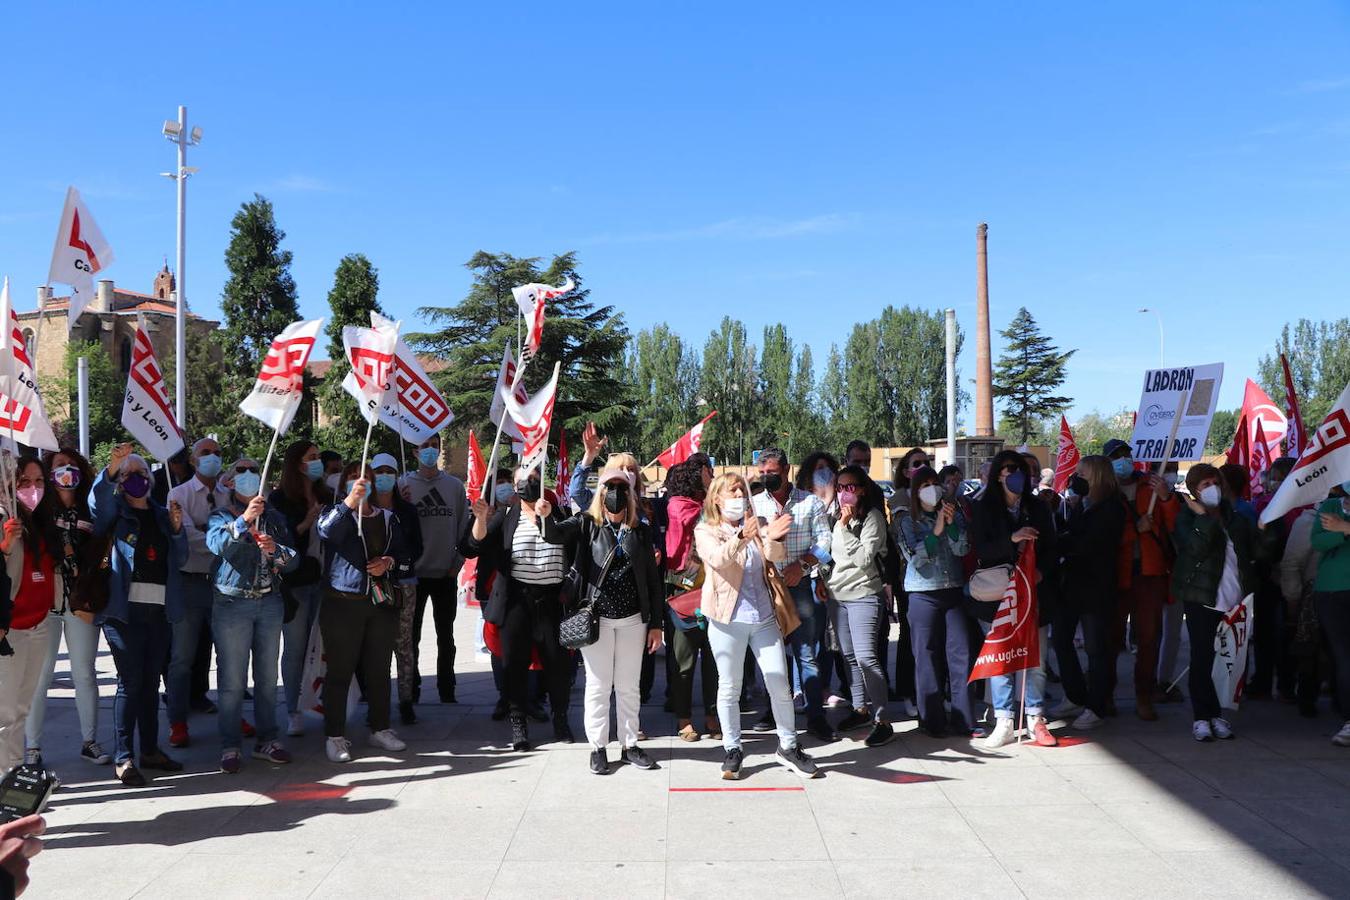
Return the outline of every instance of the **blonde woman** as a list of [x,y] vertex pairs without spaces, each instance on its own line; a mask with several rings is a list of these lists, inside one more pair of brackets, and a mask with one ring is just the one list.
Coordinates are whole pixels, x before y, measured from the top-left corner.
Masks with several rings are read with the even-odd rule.
[[615,695],[622,760],[644,770],[659,769],[659,765],[639,747],[639,681],[644,653],[653,653],[662,646],[663,575],[651,550],[653,539],[650,526],[639,518],[635,476],[624,469],[606,468],[602,473],[588,510],[561,522],[550,519],[552,505],[542,498],[534,506],[540,536],[546,543],[575,545],[579,570],[584,573],[584,599],[599,617],[599,639],[582,650],[586,674],[584,702],[584,727],[592,749],[590,765],[593,774],[608,775],[609,707],[611,694]]
[[772,523],[762,522],[749,507],[750,489],[743,476],[727,474],[716,477],[708,488],[702,520],[695,529],[695,546],[706,568],[701,609],[709,624],[708,640],[718,667],[718,711],[726,754],[722,769],[724,780],[739,779],[743,762],[739,701],[746,651],[752,651],[764,677],[779,737],[778,761],[795,774],[809,778],[818,775],[817,767],[799,746],[794,726],[795,719],[783,645],[784,636],[778,622],[773,595],[766,577],[766,563],[781,560],[785,555],[783,540],[792,525],[791,515],[776,517]]

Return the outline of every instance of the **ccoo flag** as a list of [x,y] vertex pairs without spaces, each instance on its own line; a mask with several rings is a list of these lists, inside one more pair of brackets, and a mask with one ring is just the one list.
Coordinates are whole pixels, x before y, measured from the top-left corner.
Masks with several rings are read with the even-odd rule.
[[521,351],[523,360],[528,361],[539,349],[541,345],[546,303],[547,301],[571,292],[575,287],[573,280],[569,278],[562,286],[558,287],[536,283],[532,283],[512,288],[512,292],[528,328],[525,345]]
[[304,372],[323,322],[323,318],[292,323],[274,338],[264,360],[252,391],[240,404],[241,411],[283,434],[292,422],[302,400]]
[[1062,414],[1060,431],[1054,473],[1053,490],[1057,493],[1064,492],[1072,476],[1076,471],[1081,460],[1081,456],[1066,418]]
[[657,458],[659,464],[668,469],[680,464],[699,451],[703,429],[708,420],[718,413],[714,410],[681,437]]
[[1347,385],[1327,416],[1314,432],[1309,435],[1302,454],[1270,502],[1260,515],[1260,523],[1266,524],[1295,508],[1321,502],[1334,486],[1350,481],[1350,384]]
[[71,285],[73,290],[68,313],[68,328],[73,329],[80,316],[94,295],[93,277],[113,262],[115,255],[78,192],[72,185],[68,190],[56,240],[47,281]]
[[981,650],[974,663],[969,678],[970,682],[998,675],[1010,674],[1020,670],[1038,667],[1041,663],[1036,580],[1037,572],[1034,541],[1023,541],[1020,555]]
[[143,317],[138,323],[122,414],[122,425],[155,458],[165,461],[184,447],[184,440],[173,413],[162,372],[155,356]]
[[385,322],[389,323],[373,328],[345,326],[342,333],[345,353],[351,369],[341,385],[358,403],[362,416],[372,425],[378,418],[378,410],[385,401],[390,388],[401,322]]

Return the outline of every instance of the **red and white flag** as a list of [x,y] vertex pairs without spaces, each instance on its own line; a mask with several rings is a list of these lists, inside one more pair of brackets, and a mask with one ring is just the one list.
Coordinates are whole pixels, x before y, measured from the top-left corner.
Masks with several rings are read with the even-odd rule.
[[1289,364],[1285,355],[1281,354],[1280,358],[1282,367],[1286,397],[1286,407],[1288,427],[1286,436],[1287,454],[1294,457],[1300,456],[1307,441],[1297,395],[1293,382]]
[[1077,471],[1081,456],[1066,418],[1062,414],[1055,469],[1053,489],[1057,494],[1065,491],[1072,476]]
[[323,322],[321,318],[292,323],[273,339],[251,392],[240,404],[240,410],[280,433],[287,431],[295,416],[303,397],[304,372]]
[[[379,409],[380,421],[400,434],[402,438],[414,444],[420,444],[441,431],[453,420],[454,416],[444,398],[432,383],[423,366],[400,336],[396,342],[391,388],[385,395]],[[370,317],[373,330],[391,329],[398,331],[398,323],[371,310]]]
[[571,292],[575,287],[573,280],[569,278],[562,286],[558,287],[536,283],[532,283],[512,288],[512,292],[527,326],[525,346],[521,351],[523,360],[528,361],[540,348],[547,301]]
[[1021,670],[1039,667],[1041,662],[1036,579],[1035,541],[1025,541],[1018,560],[981,650],[974,663],[969,678],[970,682],[998,675],[1006,675]]
[[708,420],[718,413],[714,410],[676,441],[657,458],[658,464],[668,469],[673,467],[685,461],[700,449],[703,429]]
[[184,447],[184,439],[174,415],[170,398],[143,317],[139,322],[134,344],[122,415],[122,425],[155,458],[165,461]]
[[505,348],[490,408],[490,421],[502,429],[502,433],[512,439],[514,451],[520,453],[520,444],[523,439],[520,429],[506,413],[502,397],[514,386],[513,393],[518,403],[523,405],[529,402],[529,396],[518,377],[518,368],[509,345]]
[[1260,495],[1264,490],[1262,475],[1269,470],[1272,459],[1270,447],[1266,440],[1261,422],[1257,420],[1255,437],[1252,442],[1248,465],[1248,488],[1250,495],[1254,497]]
[[1221,708],[1237,709],[1244,692],[1254,613],[1254,595],[1249,594],[1230,610],[1224,611],[1224,616],[1217,627],[1214,642],[1214,661],[1210,670]]
[[564,430],[560,432],[556,480],[554,491],[560,507],[566,508],[570,507],[571,500],[570,489],[570,480],[572,474]]
[[470,501],[474,500],[480,495],[487,476],[486,462],[483,457],[474,431],[470,429],[468,443],[466,482],[466,494]]
[[342,333],[345,354],[351,369],[341,385],[357,402],[362,416],[372,425],[377,419],[381,405],[385,403],[390,389],[401,322],[394,322],[373,328],[345,326]]
[[1232,442],[1226,454],[1228,464],[1241,466],[1245,469],[1249,466],[1251,453],[1249,431],[1246,418],[1242,416],[1239,420]]
[[1287,419],[1283,411],[1274,403],[1260,386],[1248,378],[1245,388],[1244,401],[1239,417],[1246,419],[1248,445],[1254,453],[1254,443],[1259,424],[1264,434],[1272,459],[1278,454],[1278,450],[1287,430]]
[[58,230],[48,278],[49,282],[68,284],[73,288],[68,315],[68,328],[73,329],[82,312],[94,296],[94,276],[114,261],[114,253],[78,192],[72,185],[68,190]]
[[546,459],[549,435],[556,398],[556,391],[561,363],[556,363],[550,382],[525,403],[520,403],[508,387],[500,393],[506,412],[520,429],[523,445],[520,455],[520,467],[527,472],[539,468],[542,474],[542,466]]
[[31,447],[56,451],[59,447],[39,394],[34,368],[26,347],[17,317],[12,308],[8,278],[5,278],[0,294],[0,322],[9,322],[9,328],[0,328],[0,441],[12,451],[17,452],[16,444],[21,443]]
[[1350,384],[1347,384],[1327,416],[1315,431],[1310,434],[1303,452],[1271,501],[1260,514],[1260,523],[1265,524],[1298,507],[1317,503],[1326,498],[1332,487],[1350,481]]

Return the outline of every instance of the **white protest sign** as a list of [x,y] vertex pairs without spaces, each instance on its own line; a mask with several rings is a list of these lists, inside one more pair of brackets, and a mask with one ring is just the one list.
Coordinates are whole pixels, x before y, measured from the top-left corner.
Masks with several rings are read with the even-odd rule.
[[[1223,374],[1223,363],[1196,366],[1150,370],[1145,373],[1143,389],[1131,442],[1132,455],[1137,462],[1194,461],[1202,457],[1217,402]],[[1175,437],[1169,454],[1168,442],[1183,393],[1187,397],[1180,422],[1176,424]]]

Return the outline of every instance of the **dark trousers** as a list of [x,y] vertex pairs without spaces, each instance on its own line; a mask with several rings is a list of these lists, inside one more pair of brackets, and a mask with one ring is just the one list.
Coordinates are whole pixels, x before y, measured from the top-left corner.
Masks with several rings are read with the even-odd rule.
[[1350,591],[1316,592],[1312,596],[1324,640],[1332,658],[1334,697],[1338,709],[1343,718],[1350,721]]
[[[1109,599],[1105,604],[1098,598],[1067,597],[1056,612],[1052,624],[1052,642],[1065,695],[1071,702],[1089,709],[1099,716],[1104,716],[1112,696],[1116,655],[1111,648],[1111,635],[1115,617],[1114,603]],[[1088,669],[1085,677],[1074,643],[1075,634],[1081,623],[1084,646],[1088,661]]]
[[[1124,590],[1119,598],[1111,641],[1112,652],[1118,655],[1124,648],[1127,616],[1131,621],[1137,647],[1134,675],[1135,695],[1151,699],[1156,682],[1162,630],[1163,608],[1169,598],[1169,579],[1165,576],[1149,576],[1134,574],[1130,587]],[[1113,694],[1116,681],[1114,660],[1111,666],[1111,693]],[[1212,654],[1212,633],[1210,642]]]
[[[901,590],[895,590],[895,599],[898,612],[899,630],[895,653],[894,689],[897,697],[915,699],[917,706],[916,661],[916,646],[909,615],[910,597],[908,592]],[[882,624],[888,638],[889,632],[889,620]],[[883,657],[886,638],[882,638]]]
[[453,576],[439,578],[418,578],[417,583],[417,603],[413,621],[413,658],[418,674],[414,676],[414,695],[420,697],[420,676],[419,653],[424,615],[429,601],[431,605],[437,641],[437,684],[440,697],[444,702],[454,699],[456,648],[454,638],[454,625],[457,611],[456,580]]
[[118,679],[114,703],[115,759],[118,764],[133,760],[135,734],[139,732],[141,756],[157,753],[159,713],[158,692],[159,679],[169,652],[170,630],[164,607],[151,604],[129,603],[128,621],[122,622],[110,619],[103,624],[103,631],[113,657]]
[[1254,657],[1254,670],[1247,688],[1249,694],[1256,695],[1268,693],[1277,687],[1284,694],[1294,694],[1295,663],[1288,653],[1285,629],[1285,605],[1280,587],[1267,578],[1262,580],[1254,598],[1254,615],[1251,650]]
[[1215,654],[1214,645],[1217,631],[1224,615],[1217,610],[1194,603],[1187,603],[1185,609],[1186,625],[1190,648],[1190,665],[1188,680],[1194,720],[1207,720],[1222,717],[1222,710],[1212,675]]
[[674,627],[669,652],[675,662],[675,675],[671,683],[670,692],[673,711],[678,720],[692,720],[693,698],[693,687],[696,668],[700,671],[702,704],[706,715],[710,720],[717,716],[716,706],[718,679],[716,664],[707,640],[707,632],[702,628],[685,629]]
[[319,615],[319,623],[327,665],[322,695],[326,737],[341,737],[345,735],[347,715],[347,698],[354,672],[359,664],[364,674],[369,726],[372,731],[387,730],[390,725],[390,669],[398,632],[398,612],[393,606],[376,606],[366,598],[337,595],[330,592],[323,600]]
[[502,693],[513,713],[524,713],[531,702],[529,673],[533,652],[537,649],[543,672],[542,683],[548,695],[551,710],[555,715],[564,714],[568,708],[570,691],[570,653],[559,645],[557,636],[560,622],[559,585],[538,586],[511,581],[505,617],[499,632],[502,661]]
[[190,698],[195,701],[206,699],[209,686],[209,680],[213,642],[213,636],[209,618],[203,623],[192,665],[190,679]]
[[[907,595],[909,635],[912,643],[911,654],[916,661],[915,678],[916,698],[921,724],[929,731],[943,733],[949,729],[961,734],[969,734],[976,721],[974,710],[975,694],[968,682],[972,663],[972,630],[979,630],[966,611],[962,588],[950,588],[926,592],[917,592]],[[944,708],[944,687],[950,692],[952,704],[950,720]]]

